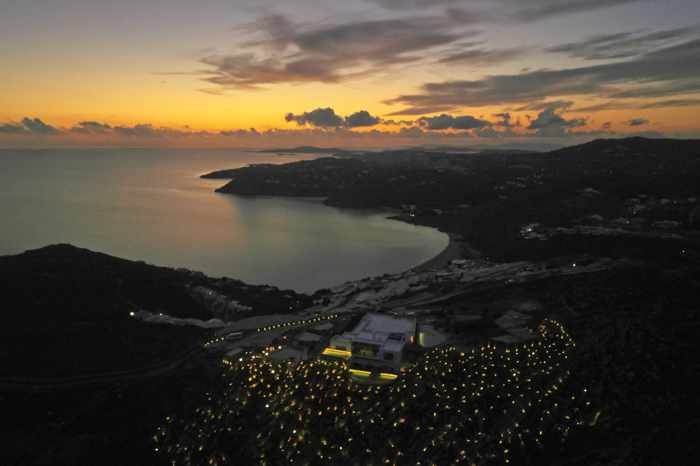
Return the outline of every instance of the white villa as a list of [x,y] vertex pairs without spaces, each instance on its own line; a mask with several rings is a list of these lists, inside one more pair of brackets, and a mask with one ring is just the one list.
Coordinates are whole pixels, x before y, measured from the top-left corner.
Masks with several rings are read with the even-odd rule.
[[368,375],[375,371],[380,372],[389,371],[389,374],[380,374],[390,378],[400,369],[404,359],[404,350],[407,345],[415,342],[416,334],[416,321],[412,319],[398,318],[381,314],[367,313],[352,331],[337,335],[331,338],[330,346],[321,353],[326,356],[348,359],[351,372],[361,375]]

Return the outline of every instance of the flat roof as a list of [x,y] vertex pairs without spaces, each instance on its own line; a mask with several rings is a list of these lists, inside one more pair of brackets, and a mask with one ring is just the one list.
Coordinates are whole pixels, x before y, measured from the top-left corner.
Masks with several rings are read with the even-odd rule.
[[366,313],[351,333],[402,333],[400,334],[414,333],[416,326],[415,320],[411,319],[393,317],[393,316],[371,313]]
[[399,318],[391,316],[373,313],[366,313],[353,330],[337,336],[333,339],[350,340],[354,342],[380,345],[385,350],[396,352],[400,350],[415,333],[416,327],[416,323],[414,319],[404,318]]

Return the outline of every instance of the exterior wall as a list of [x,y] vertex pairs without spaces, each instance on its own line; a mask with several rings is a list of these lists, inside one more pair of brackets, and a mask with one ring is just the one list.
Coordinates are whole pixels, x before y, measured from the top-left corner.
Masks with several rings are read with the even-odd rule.
[[330,343],[331,347],[337,349],[341,349],[347,351],[351,351],[352,341],[346,338],[341,335],[337,335],[332,337]]
[[[402,352],[396,352],[398,353],[380,351],[375,358],[368,357],[364,357],[357,355],[354,353],[350,360],[350,364],[352,367],[359,366],[377,368],[383,368],[400,369],[402,362]],[[390,354],[393,356],[391,360],[384,359],[386,354]]]

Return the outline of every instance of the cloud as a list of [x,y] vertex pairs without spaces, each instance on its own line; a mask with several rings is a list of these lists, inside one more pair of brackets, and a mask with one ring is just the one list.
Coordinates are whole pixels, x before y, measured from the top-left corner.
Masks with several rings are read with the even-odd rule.
[[79,133],[84,134],[107,134],[113,131],[110,125],[93,121],[82,121],[75,126],[70,129],[71,132]]
[[642,118],[637,118],[626,121],[627,125],[632,127],[641,126],[645,125],[649,123],[649,120]]
[[403,11],[411,9],[425,9],[439,7],[459,8],[463,5],[467,5],[472,10],[471,17],[478,17],[503,22],[528,22],[537,21],[553,17],[613,7],[636,2],[641,0],[529,0],[525,3],[520,0],[484,0],[480,1],[470,0],[368,0],[386,9]]
[[154,127],[150,124],[137,124],[133,126],[117,126],[113,129],[115,133],[125,136],[146,137],[155,137],[163,135],[162,131]]
[[[388,116],[408,116],[430,114],[447,111],[452,109],[456,106],[450,104],[438,105],[426,105],[424,106],[415,106],[405,109],[395,111],[388,114]],[[385,102],[390,104],[394,101],[385,101]]]
[[369,127],[374,126],[380,123],[381,119],[372,115],[368,112],[363,110],[358,112],[357,112],[350,115],[345,118],[345,125],[351,128],[358,127]]
[[567,120],[559,113],[556,107],[545,109],[536,116],[530,123],[527,129],[534,130],[537,136],[550,137],[561,137],[571,134],[570,129],[578,127],[585,126],[587,120],[583,119],[575,119]]
[[690,78],[688,81],[677,81],[672,83],[655,86],[644,86],[625,89],[624,91],[615,92],[608,95],[609,98],[618,99],[656,98],[684,94],[696,93],[700,92],[700,80]]
[[417,123],[413,120],[402,120],[384,119],[380,122],[385,125],[390,126],[413,126]]
[[475,67],[491,66],[510,61],[525,54],[527,49],[521,48],[487,49],[475,49],[453,52],[439,59],[438,62],[446,64],[466,64]]
[[28,131],[35,134],[48,135],[55,135],[60,133],[60,131],[54,127],[45,123],[39,118],[34,118],[24,117],[21,123],[24,127]]
[[492,126],[489,121],[478,119],[472,116],[467,115],[461,116],[455,116],[447,114],[443,114],[433,117],[422,117],[417,120],[421,126],[429,130],[444,130],[448,129],[463,130],[477,129]]
[[564,96],[588,96],[605,97],[623,91],[620,86],[654,87],[663,86],[671,93],[676,86],[686,88],[690,82],[700,84],[700,39],[694,39],[683,43],[659,49],[629,60],[591,66],[554,70],[539,70],[507,75],[493,75],[477,80],[463,80],[427,83],[422,86],[421,93],[402,95],[385,102],[392,105],[400,104],[408,107],[391,114],[411,114],[418,109],[433,108],[449,109],[495,105],[503,105],[544,100],[548,98],[560,98]]
[[679,39],[687,37],[694,29],[686,27],[642,33],[633,31],[620,33],[593,36],[583,41],[567,43],[546,49],[550,53],[563,53],[578,58],[582,58],[586,60],[604,60],[635,57],[659,46],[666,45]]
[[399,10],[422,9],[438,6],[445,6],[454,4],[455,0],[370,0],[371,2],[381,6],[386,9],[393,10]]
[[344,123],[344,119],[336,114],[332,108],[318,108],[310,112],[305,112],[298,115],[289,112],[285,117],[285,120],[289,122],[296,122],[298,126],[306,126],[306,125],[323,128],[336,127],[341,127]]
[[251,89],[268,84],[316,82],[333,83],[386,70],[387,66],[417,62],[423,59],[428,50],[453,43],[458,40],[475,35],[477,31],[465,31],[460,23],[444,15],[423,16],[351,22],[315,27],[295,23],[285,16],[275,15],[261,18],[243,28],[245,32],[257,31],[256,37],[245,42],[239,52],[231,54],[209,54],[200,59],[201,63],[210,68],[205,74],[204,81],[224,87]]
[[499,132],[498,136],[515,136],[516,134],[513,128],[518,128],[522,126],[519,117],[513,122],[511,113],[507,112],[495,114],[493,116],[501,120],[494,123],[494,126],[501,127],[504,129]]
[[21,134],[27,132],[27,130],[22,124],[10,123],[0,124],[0,134]]
[[0,125],[0,133],[5,134],[23,134],[46,135],[57,135],[61,133],[59,129],[47,124],[38,118],[25,117],[18,123],[7,123]]
[[533,102],[523,106],[516,108],[515,111],[539,111],[547,109],[560,110],[566,110],[572,107],[574,103],[572,101],[562,100],[556,100],[552,101],[543,101]]
[[262,134],[254,128],[247,129],[228,130],[220,131],[219,134],[223,136],[230,137],[236,137],[255,136],[259,136]]
[[612,101],[605,102],[582,107],[572,108],[569,112],[593,112],[605,110],[616,110],[635,109],[640,110],[664,108],[691,107],[700,106],[700,98],[688,98],[686,99],[676,99],[647,102]]
[[583,12],[589,12],[594,10],[608,8],[636,2],[640,0],[536,0],[527,2],[527,7],[517,10],[513,17],[523,21],[535,21],[545,19],[551,17]]
[[298,114],[289,113],[285,116],[285,120],[289,122],[294,122],[299,126],[310,126],[320,128],[338,128],[345,127],[349,128],[370,127],[382,123],[382,119],[372,115],[368,112],[364,110],[359,111],[345,117],[336,114],[335,109],[329,108],[318,108],[309,112]]
[[120,136],[130,138],[153,138],[174,137],[197,136],[208,136],[212,134],[205,131],[193,131],[187,126],[181,129],[166,127],[157,127],[149,123],[142,123],[131,125],[111,125],[103,122],[93,121],[80,121],[68,130],[68,132],[88,136]]

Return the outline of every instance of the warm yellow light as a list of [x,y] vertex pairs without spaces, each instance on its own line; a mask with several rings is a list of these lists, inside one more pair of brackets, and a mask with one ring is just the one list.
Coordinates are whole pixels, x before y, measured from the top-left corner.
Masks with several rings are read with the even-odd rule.
[[334,357],[337,357],[345,359],[349,359],[352,355],[350,351],[335,349],[336,348],[326,347],[322,353],[322,355]]
[[380,373],[380,377],[381,379],[390,380],[395,380],[398,376],[398,375],[391,373]]
[[352,374],[357,376],[368,377],[372,374],[370,373],[372,372],[358,369],[352,369],[352,368],[348,370]]

